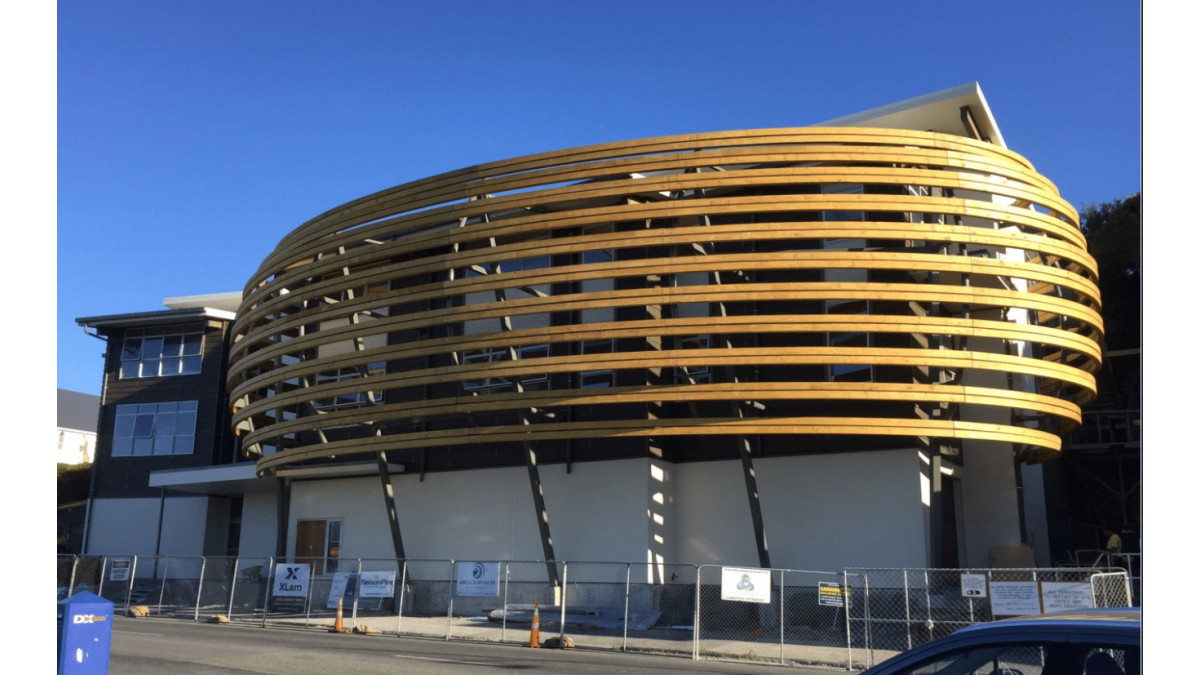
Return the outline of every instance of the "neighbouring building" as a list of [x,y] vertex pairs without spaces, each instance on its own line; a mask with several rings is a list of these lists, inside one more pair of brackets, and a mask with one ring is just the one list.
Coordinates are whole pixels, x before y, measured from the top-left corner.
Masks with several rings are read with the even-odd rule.
[[166,311],[78,319],[109,341],[96,482],[89,525],[88,552],[501,560],[563,560],[716,563],[798,568],[986,566],[1017,548],[1049,565],[1042,467],[1080,420],[1080,405],[1094,398],[1102,332],[1095,270],[1073,209],[1026,159],[1008,149],[977,84],[969,84],[811,127],[720,132],[610,143],[497,161],[410,182],[336,207],[287,234],[238,294],[169,301]]
[[100,405],[100,396],[61,389],[57,389],[57,463],[70,465],[87,464],[92,463],[97,437],[97,421]]

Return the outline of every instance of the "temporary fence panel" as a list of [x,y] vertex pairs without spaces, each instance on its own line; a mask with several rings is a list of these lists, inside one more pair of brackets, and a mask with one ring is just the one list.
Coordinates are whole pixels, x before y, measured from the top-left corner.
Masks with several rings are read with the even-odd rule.
[[141,566],[138,572],[138,583],[147,585],[148,591],[142,603],[147,605],[151,612],[158,616],[193,619],[197,617],[199,596],[202,585],[202,573],[205,561],[202,556],[160,556]]
[[868,666],[913,647],[945,636],[963,627],[1006,617],[1094,604],[1090,590],[1091,576],[1108,570],[1094,568],[985,568],[981,569],[857,569],[852,572],[861,579],[863,603],[851,603],[851,645],[866,650]]
[[701,565],[698,571],[696,590],[695,636],[694,657],[699,658],[755,659],[790,664],[802,664],[848,668],[846,603],[854,598],[848,592],[842,573],[799,570],[744,568]]

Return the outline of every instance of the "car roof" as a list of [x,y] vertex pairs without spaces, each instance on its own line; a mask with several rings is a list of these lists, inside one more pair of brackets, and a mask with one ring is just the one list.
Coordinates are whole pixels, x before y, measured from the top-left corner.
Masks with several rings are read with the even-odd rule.
[[1134,630],[1140,630],[1141,618],[1141,607],[1136,607],[1123,608],[1080,609],[1037,615],[1010,618],[988,623],[978,624],[961,629],[955,634],[971,634],[979,632],[991,632],[1001,630],[1017,630],[1023,627],[1044,630],[1058,628],[1082,628],[1106,626],[1123,627]]

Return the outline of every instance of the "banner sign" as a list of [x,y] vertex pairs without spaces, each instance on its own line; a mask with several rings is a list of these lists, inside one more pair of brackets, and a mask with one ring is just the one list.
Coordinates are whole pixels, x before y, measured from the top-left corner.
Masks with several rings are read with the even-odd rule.
[[500,566],[498,562],[459,562],[456,567],[457,573],[456,593],[460,596],[499,596],[499,570]]
[[309,565],[305,563],[278,563],[276,566],[274,584],[272,588],[272,595],[279,597],[306,597],[309,578]]
[[771,571],[762,569],[721,567],[721,600],[769,604],[771,595]]
[[389,571],[363,571],[359,580],[359,595],[363,598],[389,598],[394,596],[395,570]]

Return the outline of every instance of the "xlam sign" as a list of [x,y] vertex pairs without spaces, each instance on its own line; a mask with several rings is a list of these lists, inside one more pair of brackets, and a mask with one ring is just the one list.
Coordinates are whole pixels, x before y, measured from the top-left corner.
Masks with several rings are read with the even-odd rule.
[[274,580],[272,584],[273,611],[303,611],[308,594],[309,576],[310,571],[308,563],[277,563],[275,570]]

